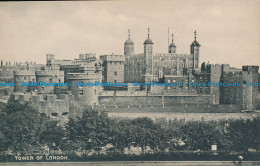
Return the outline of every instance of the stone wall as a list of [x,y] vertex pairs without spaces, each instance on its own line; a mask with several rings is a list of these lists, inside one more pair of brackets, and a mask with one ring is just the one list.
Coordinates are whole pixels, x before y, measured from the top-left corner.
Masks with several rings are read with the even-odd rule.
[[94,107],[95,109],[102,110],[110,112],[123,113],[141,113],[139,112],[150,113],[154,112],[161,113],[165,112],[180,113],[240,113],[241,111],[241,107],[237,105],[217,105],[199,104],[201,105],[195,104],[176,104],[174,105],[170,105],[166,106],[162,105],[150,105],[146,106],[142,105],[136,106],[131,105],[127,106],[109,106],[105,105],[96,107]]
[[168,113],[170,112],[164,113],[118,113],[110,112],[109,111],[108,116],[115,119],[132,119],[142,117],[146,117],[150,118],[155,121],[159,121],[162,119],[166,120],[167,122],[172,121],[179,121],[183,122],[194,121],[214,121],[229,120],[234,119],[232,120],[239,119],[244,119],[242,120],[253,119],[259,117],[260,117],[260,114],[258,113],[224,113],[226,114],[220,113]]
[[210,96],[208,95],[179,95],[174,96],[170,95],[169,96],[155,95],[147,96],[141,95],[143,96],[131,95],[133,96],[128,95],[130,96],[99,96],[99,104],[101,105],[114,106],[131,106],[158,105],[167,105],[186,104],[210,104]]
[[33,92],[31,93],[25,93],[27,94],[21,93],[13,93],[11,96],[12,99],[17,100],[23,103],[28,103],[32,105],[34,107],[39,110],[39,112],[48,116],[52,119],[60,120],[61,122],[61,124],[63,124],[67,121],[69,112],[69,96],[64,94],[60,95],[60,98],[53,94],[38,94]]

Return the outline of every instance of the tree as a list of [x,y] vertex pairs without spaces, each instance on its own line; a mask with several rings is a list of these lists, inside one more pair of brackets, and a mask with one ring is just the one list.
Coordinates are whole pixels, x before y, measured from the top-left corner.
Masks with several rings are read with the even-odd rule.
[[217,143],[217,144],[221,143],[219,141],[221,137],[221,132],[217,129],[215,124],[204,122],[190,122],[180,128],[180,132],[181,138],[185,143],[186,148],[189,150],[210,150],[211,146],[212,145]]
[[111,127],[110,126],[111,122],[107,115],[108,114],[103,111],[99,112],[95,110],[88,109],[86,108],[83,113],[82,117],[78,117],[75,119],[70,119],[67,125],[66,126],[66,134],[67,138],[66,139],[68,144],[72,145],[75,149],[73,150],[80,149],[84,155],[88,155],[90,151],[96,151],[99,153],[102,147],[106,146],[108,144],[111,137],[110,135],[111,131]]
[[[64,131],[61,126],[58,125],[58,121],[46,121],[46,123],[41,127],[43,128],[40,136],[40,143],[43,145],[47,145],[50,150],[55,149],[59,149],[62,143],[62,140],[64,136]],[[50,151],[49,152],[50,154]]]
[[228,148],[235,151],[247,151],[249,147],[250,148],[259,148],[260,146],[260,133],[257,131],[260,131],[260,118],[255,118],[257,119],[249,120],[231,120],[227,122],[225,137],[227,140],[228,144]]
[[132,124],[130,120],[120,120],[120,121],[112,123],[112,134],[111,141],[110,141],[113,146],[113,150],[117,150],[120,154],[123,154],[124,153],[124,149],[126,148],[130,149],[133,138],[133,134],[135,134],[131,132]]
[[2,146],[1,145],[2,150],[11,150],[15,154],[19,153],[24,154],[32,153],[32,151],[36,148],[37,150],[40,146],[39,137],[40,136],[43,119],[36,109],[31,106],[27,104],[23,104],[17,101],[10,100],[4,110],[2,111],[0,127],[0,139]]
[[132,124],[129,129],[132,135],[132,145],[136,147],[140,147],[142,151],[142,154],[145,154],[148,146],[149,147],[154,151],[156,152],[160,151],[164,151],[166,149],[168,140],[165,129],[164,129],[159,125],[155,124],[150,118],[137,118],[133,120],[132,119]]

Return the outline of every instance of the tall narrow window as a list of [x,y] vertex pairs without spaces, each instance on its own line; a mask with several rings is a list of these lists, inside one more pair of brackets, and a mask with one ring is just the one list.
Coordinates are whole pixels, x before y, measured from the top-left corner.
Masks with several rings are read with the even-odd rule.
[[115,71],[114,74],[114,76],[117,76],[117,71]]
[[83,95],[83,90],[79,90],[79,95],[83,96],[81,95]]

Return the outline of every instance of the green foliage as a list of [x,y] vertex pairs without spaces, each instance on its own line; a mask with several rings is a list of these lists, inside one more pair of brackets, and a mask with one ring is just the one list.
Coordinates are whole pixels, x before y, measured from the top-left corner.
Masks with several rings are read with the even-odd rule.
[[1,145],[0,147],[2,151],[10,150],[14,154],[32,154],[36,151],[42,151],[42,147],[47,145],[49,147],[59,146],[63,136],[61,127],[57,126],[57,122],[51,121],[45,116],[41,115],[38,110],[31,106],[27,104],[23,104],[18,101],[10,100],[6,106],[1,113],[0,120],[0,141]]
[[237,151],[247,151],[248,148],[254,148],[258,149],[260,146],[260,118],[256,118],[256,119],[244,121],[245,120],[241,120],[231,121],[227,122],[225,135],[226,141],[229,144],[227,145],[229,149]]
[[[77,119],[70,119],[70,120],[66,126],[66,131],[67,131],[66,135],[67,145],[76,148],[74,149],[79,149],[87,155],[90,151],[95,151],[100,152],[101,148],[107,145],[109,141],[110,137],[110,129],[111,131],[110,124],[111,122],[107,115],[108,114],[104,112],[100,112],[93,110],[89,109],[85,109],[83,113],[82,117],[78,117]],[[68,150],[65,146],[64,149]]]
[[2,140],[2,149],[5,150],[9,149],[13,152],[26,153],[30,151],[33,147],[38,146],[39,146],[39,136],[40,136],[42,120],[43,120],[37,110],[30,106],[26,104],[22,104],[17,101],[9,101],[9,102],[6,107],[3,111],[3,113],[1,117],[1,123],[0,128]]
[[[143,155],[149,152],[156,154],[160,154],[168,152],[183,151],[187,150],[191,151],[195,150],[210,151],[213,144],[217,144],[220,151],[222,147],[232,151],[239,151],[246,152],[248,148],[252,148],[259,149],[260,145],[260,118],[252,120],[224,120],[220,122],[195,122],[181,123],[178,121],[173,121],[170,123],[161,125],[148,118],[125,119],[116,121],[109,118],[106,112],[101,112],[86,108],[81,117],[74,118],[70,118],[65,127],[59,126],[57,121],[50,120],[48,117],[40,115],[37,109],[27,104],[23,104],[17,101],[10,100],[6,106],[0,112],[0,152],[8,150],[15,154],[33,154],[35,150],[43,153],[43,147],[47,147],[51,150],[62,150],[63,153],[72,154],[79,150],[83,156],[88,156],[90,152],[99,153],[104,149],[109,149],[111,153],[124,155],[125,149],[133,147],[140,148]],[[185,143],[184,146],[179,143]]]
[[221,132],[216,128],[215,124],[203,122],[190,122],[180,128],[180,134],[182,139],[185,143],[186,148],[189,150],[206,150],[204,151],[210,150],[211,146],[211,145],[220,143],[221,136]]
[[112,136],[111,140],[111,144],[112,144],[114,148],[112,148],[112,150],[116,150],[121,154],[125,153],[124,152],[124,149],[127,148],[129,149],[131,146],[131,145],[133,138],[133,133],[134,135],[131,125],[131,121],[129,120],[122,120],[118,122],[114,122],[112,125],[113,126],[111,132],[112,132],[111,136]]
[[45,145],[52,149],[56,149],[57,150],[61,146],[63,137],[64,137],[64,132],[61,126],[59,126],[57,121],[48,121],[46,120],[44,124],[42,126],[40,138],[40,143],[43,145]]
[[114,124],[113,131],[112,141],[111,142],[115,149],[119,151],[122,154],[125,148],[130,148],[131,146],[136,147],[140,147],[142,151],[142,155],[146,153],[148,147],[155,152],[160,152],[165,151],[168,146],[169,138],[169,134],[165,131],[167,130],[163,128],[159,125],[154,123],[151,119],[147,118],[138,118],[132,120],[120,121]]
[[140,147],[142,150],[142,154],[146,153],[147,146],[148,147],[149,147],[153,150],[159,151],[160,150],[164,150],[164,147],[161,141],[165,141],[166,143],[166,138],[164,134],[165,133],[161,126],[154,124],[152,120],[148,118],[139,118],[132,120],[132,129],[131,129],[133,132],[133,140],[132,145],[136,147]]

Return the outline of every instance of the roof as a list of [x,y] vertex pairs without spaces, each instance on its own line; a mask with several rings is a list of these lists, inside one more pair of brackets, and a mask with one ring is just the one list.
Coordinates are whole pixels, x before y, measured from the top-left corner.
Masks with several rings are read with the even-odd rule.
[[148,37],[144,42],[144,44],[154,44],[150,38]]
[[195,39],[194,42],[190,45],[195,46],[200,46],[200,45]]
[[176,45],[172,42],[169,47],[176,47]]
[[129,44],[134,44],[134,43],[129,37],[128,40],[126,40],[124,44],[126,45]]

